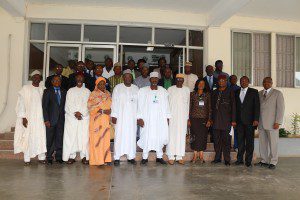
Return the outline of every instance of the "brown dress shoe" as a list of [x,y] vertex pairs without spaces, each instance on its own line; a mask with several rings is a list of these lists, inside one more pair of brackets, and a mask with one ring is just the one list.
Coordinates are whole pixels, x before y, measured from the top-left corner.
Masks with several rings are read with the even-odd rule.
[[42,164],[46,164],[48,162],[45,160],[39,160],[39,163]]
[[179,160],[178,163],[182,165],[186,164],[185,163],[184,160]]
[[171,165],[174,165],[174,160],[170,160],[167,162]]
[[70,159],[65,163],[70,164],[72,164],[76,161],[74,159]]

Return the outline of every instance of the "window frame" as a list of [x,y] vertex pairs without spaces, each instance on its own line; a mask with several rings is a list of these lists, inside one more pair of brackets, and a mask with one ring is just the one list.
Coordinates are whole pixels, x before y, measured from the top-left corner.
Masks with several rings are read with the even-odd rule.
[[[174,45],[174,48],[182,48],[184,53],[183,58],[183,62],[189,61],[189,49],[203,50],[203,56],[205,50],[204,45],[205,47],[205,27],[201,26],[187,26],[173,25],[153,23],[141,23],[119,22],[113,21],[79,20],[71,20],[49,19],[40,19],[30,18],[26,20],[27,26],[26,38],[27,40],[25,47],[25,55],[24,62],[25,60],[23,82],[28,82],[27,78],[29,73],[29,53],[30,43],[44,43],[44,50],[43,77],[43,81],[45,80],[47,63],[48,49],[48,44],[66,44],[64,45],[78,44],[82,46],[85,45],[116,45],[116,61],[120,60],[120,48],[125,45],[142,46],[146,47],[150,45],[154,47],[167,47],[166,45],[154,43],[155,39],[155,28],[185,30],[186,38],[185,45]],[[90,42],[84,41],[84,29],[86,25],[112,26],[117,26],[116,40],[113,42]],[[80,41],[54,40],[49,40],[48,37],[49,28],[49,24],[60,24],[81,25],[80,37]],[[120,42],[120,26],[127,27],[133,27],[150,28],[152,29],[151,36],[151,44],[133,43],[124,43]],[[31,23],[45,23],[45,35],[44,40],[30,40]],[[189,30],[199,31],[203,32],[203,46],[189,46]],[[204,61],[204,55],[202,60]]]
[[[231,29],[231,75],[233,72],[233,34],[236,33],[246,33],[251,34],[251,81],[249,84],[249,86],[256,87],[262,87],[258,85],[254,85],[254,78],[253,63],[255,62],[254,57],[254,47],[253,49],[254,43],[254,39],[253,35],[256,34],[266,34],[270,35],[270,42],[271,40],[270,49],[270,58],[272,54],[271,50],[272,50],[271,32],[263,31],[250,30],[238,29]],[[272,68],[270,69],[270,73],[272,76]],[[272,67],[272,64],[272,59],[270,63]],[[240,84],[238,79],[238,85]]]

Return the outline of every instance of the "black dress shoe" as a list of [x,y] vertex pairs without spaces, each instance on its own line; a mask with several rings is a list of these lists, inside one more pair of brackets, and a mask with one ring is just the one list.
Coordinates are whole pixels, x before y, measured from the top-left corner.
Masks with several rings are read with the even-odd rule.
[[265,167],[269,167],[269,165],[260,161],[260,162],[255,164],[255,166]]
[[225,165],[228,166],[230,166],[230,164],[231,166],[230,161],[225,161]]
[[246,167],[252,167],[252,164],[250,163],[246,163]]
[[273,170],[276,169],[276,165],[272,164],[270,164],[268,168]]
[[24,166],[30,166],[31,162],[24,162]]
[[235,165],[243,165],[245,163],[242,161],[237,161],[236,160]]
[[120,160],[115,160],[114,162],[114,166],[119,166],[120,164]]
[[165,165],[168,163],[161,158],[156,158],[156,163],[159,163]]
[[133,165],[136,165],[138,163],[134,160],[136,159],[129,159],[131,160],[126,160]]
[[146,165],[148,163],[148,159],[142,159],[141,164],[142,165]]
[[214,160],[210,163],[213,164],[221,163],[221,160]]
[[64,163],[63,160],[56,160],[57,163],[62,164]]
[[51,160],[47,160],[47,165],[52,165],[53,163],[53,161]]

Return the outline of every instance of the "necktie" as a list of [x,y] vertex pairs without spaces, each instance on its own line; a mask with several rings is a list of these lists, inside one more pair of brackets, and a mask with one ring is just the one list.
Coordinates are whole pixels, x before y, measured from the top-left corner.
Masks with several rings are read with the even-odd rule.
[[243,102],[245,97],[245,93],[246,93],[245,89],[241,89],[240,98],[242,104]]
[[60,95],[60,91],[59,93],[60,89],[55,89],[55,91],[58,103],[60,105],[61,96]]
[[213,86],[213,84],[212,77],[214,76],[209,76],[209,85],[211,90]]
[[136,71],[132,70],[133,81],[135,78],[135,72]]
[[263,96],[265,100],[267,96],[267,90],[265,90]]

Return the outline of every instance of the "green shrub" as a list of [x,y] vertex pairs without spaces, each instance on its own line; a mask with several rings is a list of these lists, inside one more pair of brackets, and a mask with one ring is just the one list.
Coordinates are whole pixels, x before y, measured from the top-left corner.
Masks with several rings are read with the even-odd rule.
[[291,133],[283,128],[280,128],[279,131],[279,137],[289,137],[287,136],[291,134]]

